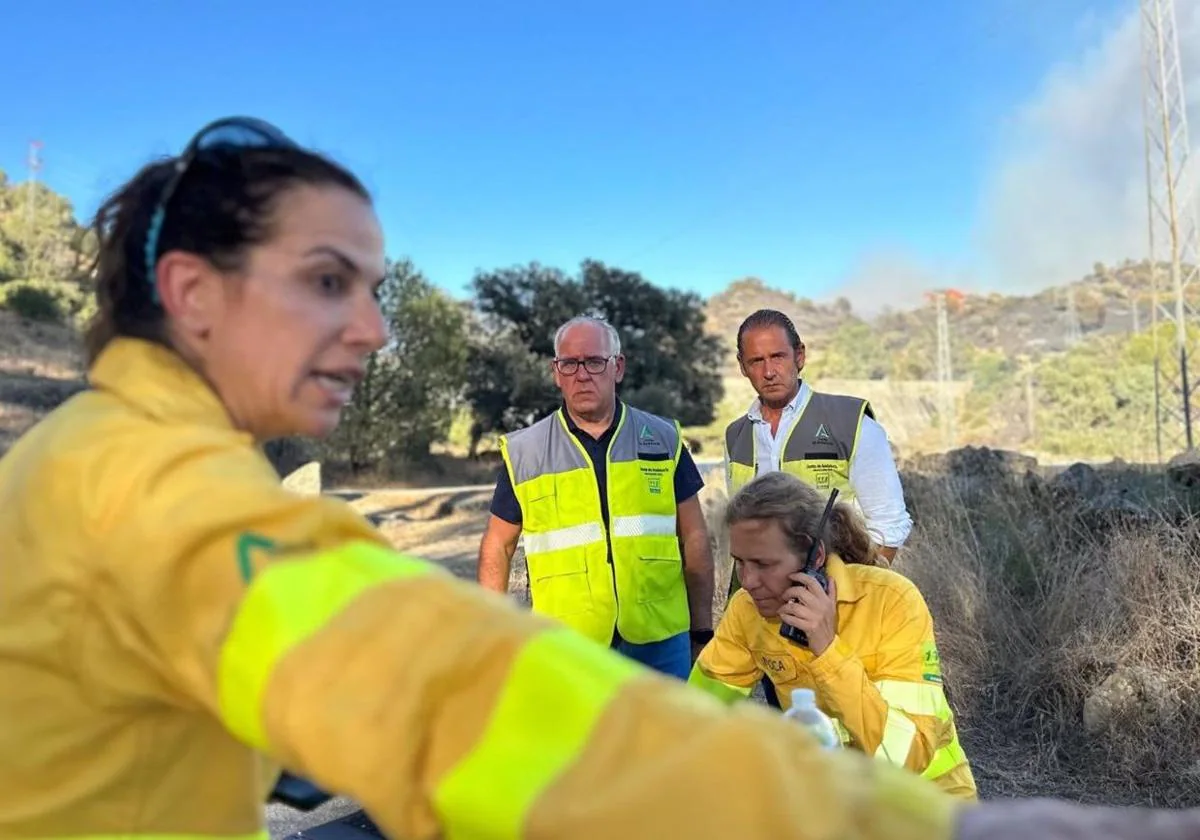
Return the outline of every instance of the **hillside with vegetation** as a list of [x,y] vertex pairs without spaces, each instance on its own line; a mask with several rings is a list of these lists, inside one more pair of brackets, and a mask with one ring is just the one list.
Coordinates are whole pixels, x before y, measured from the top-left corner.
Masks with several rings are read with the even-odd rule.
[[[710,298],[661,289],[637,273],[588,259],[575,274],[536,263],[478,272],[470,300],[453,301],[407,259],[392,260],[387,305],[397,340],[378,356],[343,430],[326,455],[356,473],[385,461],[404,471],[438,453],[492,453],[494,434],[524,425],[558,401],[548,373],[553,326],[580,310],[603,313],[620,329],[629,361],[622,396],[651,410],[679,417],[701,456],[716,453],[724,425],[743,411],[754,395],[737,368],[733,342],[739,322],[755,308],[778,308],[792,316],[808,347],[807,379],[818,388],[866,396],[904,457],[947,448],[940,387],[936,380],[936,319],[933,304],[864,318],[846,297],[818,303],[752,278],[738,280]],[[1021,450],[1049,460],[1108,459],[1155,461],[1153,347],[1151,335],[1151,265],[1128,261],[1118,266],[1098,265],[1073,284],[1026,295],[966,294],[947,303],[955,402],[953,443]],[[8,348],[16,346],[18,329],[56,336],[50,343],[60,348],[91,313],[88,282],[95,240],[76,218],[70,202],[41,184],[12,184],[0,171],[0,308],[21,318],[4,322]],[[66,392],[56,379],[40,396],[9,399],[39,385],[29,374],[11,370],[15,354],[0,372],[0,400],[8,436]]]
[[[1053,287],[1031,295],[967,294],[946,304],[955,397],[954,445],[980,445],[1021,450],[1054,460],[1119,458],[1143,462],[1155,460],[1151,268],[1148,262],[1127,261],[1119,266],[1096,265],[1091,273],[1066,287]],[[844,297],[826,305],[771,288],[755,277],[737,281],[707,302],[708,329],[726,343],[725,398],[718,413],[727,418],[743,410],[753,395],[737,371],[734,342],[738,323],[752,310],[762,306],[779,309],[792,316],[808,349],[807,377],[815,387],[867,396],[904,455],[944,448],[936,365],[937,324],[934,305],[887,312],[869,320],[859,316]],[[716,430],[695,430],[716,442]],[[1172,341],[1168,328],[1161,332],[1169,347]]]

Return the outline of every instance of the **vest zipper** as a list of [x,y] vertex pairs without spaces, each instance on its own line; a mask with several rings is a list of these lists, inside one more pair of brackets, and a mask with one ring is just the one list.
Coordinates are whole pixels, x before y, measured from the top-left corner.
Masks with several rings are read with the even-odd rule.
[[[606,550],[606,557],[610,570],[610,577],[612,581],[615,611],[613,635],[614,639],[619,637],[619,616],[620,610],[619,595],[615,567],[615,556],[611,535],[613,517],[612,496],[611,449],[620,433],[627,417],[624,410],[619,422],[607,445],[604,454],[606,475],[605,492],[602,496],[597,481],[597,492],[598,500],[607,512],[607,522],[601,524],[605,534]],[[595,472],[593,463],[593,477]]]
[[[618,619],[620,608],[615,566],[615,559],[611,536],[611,530],[613,515],[612,500],[611,450],[627,419],[628,408],[623,406],[621,418],[608,443],[604,452],[606,471],[606,492],[602,495],[597,481],[597,498],[602,508],[607,510],[607,522],[600,523],[605,535],[606,551],[606,560],[610,568],[610,577],[612,581],[615,610],[617,614],[614,618],[614,637],[619,636]],[[595,481],[595,466],[591,457],[581,443],[576,441],[577,446],[593,472],[593,478]],[[606,499],[608,503],[605,508]]]
[[[611,464],[611,448],[620,429],[620,424],[610,440],[605,452],[606,472],[605,494],[607,498],[601,497],[597,486],[599,500],[602,504],[606,502],[607,522],[604,526],[606,545],[607,561],[610,567],[610,574],[613,585],[614,602],[618,616],[620,611],[619,602],[619,596],[615,571],[615,558],[611,535],[613,517],[612,496],[611,489],[612,485]],[[619,634],[616,617],[614,619],[614,633]]]

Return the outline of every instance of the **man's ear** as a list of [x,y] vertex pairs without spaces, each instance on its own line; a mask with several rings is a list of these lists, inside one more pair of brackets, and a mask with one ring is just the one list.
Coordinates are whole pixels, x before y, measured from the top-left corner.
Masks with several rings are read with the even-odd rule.
[[625,369],[625,357],[622,355],[617,355],[615,362],[615,380],[618,384],[623,381]]
[[221,278],[208,261],[197,255],[179,251],[169,251],[160,258],[157,265],[157,284],[161,304],[177,329],[194,337],[206,336],[219,315],[222,304],[221,291]]

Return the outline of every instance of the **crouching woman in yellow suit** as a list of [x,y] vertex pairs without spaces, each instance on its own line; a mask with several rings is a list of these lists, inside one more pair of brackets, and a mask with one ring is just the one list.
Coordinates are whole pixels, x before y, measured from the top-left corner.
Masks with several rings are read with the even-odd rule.
[[[835,504],[816,556],[815,575],[800,572],[825,507],[822,495],[790,474],[775,471],[755,479],[732,498],[725,517],[730,529],[730,547],[743,588],[733,596],[714,636],[698,658],[689,682],[730,701],[746,697],[764,673],[776,685],[783,708],[789,707],[792,688],[813,688],[820,708],[833,718],[845,745],[927,777],[952,796],[977,799],[972,772],[958,739],[953,716],[944,693],[931,615],[916,585],[896,572],[873,565],[870,540],[859,518],[847,504]],[[798,645],[780,635],[782,622],[804,631],[808,646]],[[824,572],[828,591],[818,580]]]

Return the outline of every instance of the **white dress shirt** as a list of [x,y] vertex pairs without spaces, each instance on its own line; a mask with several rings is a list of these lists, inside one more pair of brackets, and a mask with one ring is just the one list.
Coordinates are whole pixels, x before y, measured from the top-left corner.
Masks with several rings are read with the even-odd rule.
[[[887,547],[901,547],[911,532],[912,521],[905,504],[902,486],[886,432],[872,417],[864,416],[857,446],[849,464],[849,482],[855,495],[854,503],[862,513],[869,533],[876,544]],[[801,381],[797,395],[783,409],[776,432],[773,437],[770,425],[762,416],[760,399],[756,398],[746,413],[753,424],[756,447],[756,476],[779,470],[785,443],[813,392],[806,382]],[[725,466],[726,483],[729,488],[729,463],[726,455]]]

